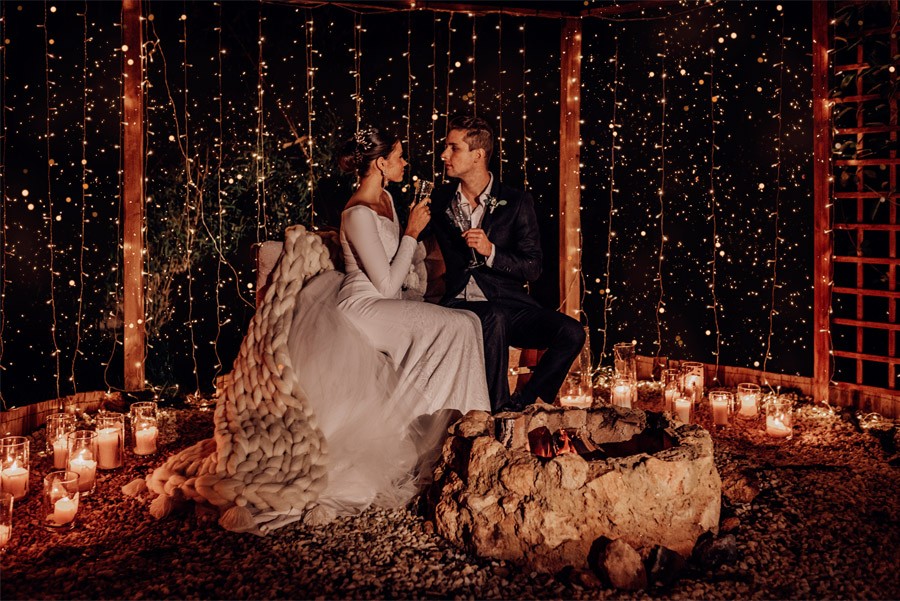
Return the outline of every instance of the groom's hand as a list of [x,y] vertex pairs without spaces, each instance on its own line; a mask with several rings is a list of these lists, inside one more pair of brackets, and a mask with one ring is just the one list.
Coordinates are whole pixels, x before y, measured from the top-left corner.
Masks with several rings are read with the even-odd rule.
[[462,234],[465,239],[468,246],[474,249],[480,254],[486,257],[490,256],[493,249],[493,245],[489,240],[483,229],[479,228],[473,228],[466,231]]

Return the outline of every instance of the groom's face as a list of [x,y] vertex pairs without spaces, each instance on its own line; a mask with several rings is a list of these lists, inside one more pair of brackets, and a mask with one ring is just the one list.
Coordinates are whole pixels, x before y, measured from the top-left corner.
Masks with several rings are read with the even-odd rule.
[[447,177],[463,178],[472,171],[483,154],[483,150],[471,150],[465,139],[466,130],[451,130],[448,134],[445,144],[445,148],[440,157],[444,161]]

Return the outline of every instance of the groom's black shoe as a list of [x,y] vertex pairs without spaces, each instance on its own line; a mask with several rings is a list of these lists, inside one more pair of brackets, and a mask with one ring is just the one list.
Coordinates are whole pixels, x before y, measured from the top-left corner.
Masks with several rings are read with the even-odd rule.
[[507,412],[521,412],[524,408],[530,404],[530,403],[525,400],[517,390],[510,396],[509,401],[500,406],[496,412],[496,413]]

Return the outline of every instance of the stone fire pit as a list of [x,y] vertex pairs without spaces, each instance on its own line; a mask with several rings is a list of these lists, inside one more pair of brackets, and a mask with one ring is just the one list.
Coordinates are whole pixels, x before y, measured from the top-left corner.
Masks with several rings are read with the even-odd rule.
[[[721,481],[714,464],[712,440],[708,432],[698,426],[671,423],[665,415],[609,406],[586,409],[562,408],[541,404],[528,407],[524,412],[493,415],[473,411],[456,424],[445,443],[436,471],[431,497],[436,526],[441,535],[479,556],[508,560],[547,572],[556,572],[567,566],[583,569],[589,567],[588,557],[595,541],[621,539],[646,558],[655,546],[663,546],[688,558],[699,536],[708,530],[717,533],[720,509]],[[554,450],[530,448],[529,440],[541,447],[552,437]],[[561,446],[575,447],[576,451],[552,456]]]

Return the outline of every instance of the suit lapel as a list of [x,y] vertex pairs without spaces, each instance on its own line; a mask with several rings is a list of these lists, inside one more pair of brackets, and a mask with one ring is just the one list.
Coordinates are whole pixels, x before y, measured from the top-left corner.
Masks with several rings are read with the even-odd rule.
[[[486,208],[481,223],[481,229],[488,233],[493,219],[494,213]],[[500,198],[500,185],[499,178],[495,177],[493,179],[493,184],[491,188],[490,195],[499,200]],[[498,206],[494,208],[495,211],[503,208]]]

